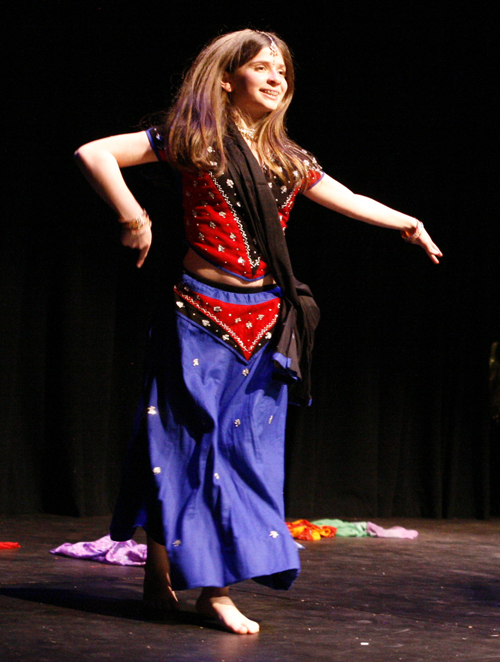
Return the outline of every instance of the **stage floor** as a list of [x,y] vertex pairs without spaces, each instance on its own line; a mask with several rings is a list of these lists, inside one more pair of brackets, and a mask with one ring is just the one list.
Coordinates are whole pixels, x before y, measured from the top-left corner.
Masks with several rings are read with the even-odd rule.
[[48,550],[62,543],[96,539],[107,533],[108,517],[78,519],[54,516],[0,517],[0,541],[15,541],[23,545],[20,550],[0,551],[0,661],[81,662],[91,661],[142,662],[170,660],[177,662],[307,662],[311,661],[362,662],[472,661],[500,660],[500,521],[375,520],[385,527],[397,524],[420,531],[418,539],[340,538],[308,543],[301,553],[303,571],[290,592],[274,592],[250,581],[233,588],[232,597],[245,614],[261,623],[260,635],[231,635],[194,615],[195,590],[179,594],[184,612],[177,620],[148,620],[141,607],[142,568],[112,566],[54,556]]

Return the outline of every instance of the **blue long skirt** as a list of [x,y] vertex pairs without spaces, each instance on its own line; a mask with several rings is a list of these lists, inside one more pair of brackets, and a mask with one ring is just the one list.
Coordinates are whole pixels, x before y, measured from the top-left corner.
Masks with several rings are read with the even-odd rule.
[[243,355],[230,326],[216,323],[217,315],[207,316],[207,300],[215,311],[239,310],[252,319],[253,312],[279,302],[280,288],[251,290],[220,289],[184,274],[181,283],[186,299],[177,296],[174,315],[165,314],[151,330],[145,394],[137,416],[135,432],[127,455],[121,489],[111,526],[111,537],[115,540],[130,540],[137,526],[143,527],[154,540],[165,545],[170,558],[172,587],[176,590],[208,586],[221,587],[250,578],[274,588],[288,589],[298,574],[300,567],[297,548],[284,522],[284,445],[288,387],[275,377],[272,360],[274,345],[269,323],[250,357]]

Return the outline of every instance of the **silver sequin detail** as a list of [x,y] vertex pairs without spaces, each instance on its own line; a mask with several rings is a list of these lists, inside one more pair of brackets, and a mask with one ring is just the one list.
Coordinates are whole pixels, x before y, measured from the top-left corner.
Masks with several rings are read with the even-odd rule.
[[194,360],[193,358],[193,366],[199,366],[199,359],[195,358]]
[[234,426],[237,427],[239,427],[241,425],[241,421],[240,419],[236,419],[234,422]]
[[220,477],[218,473],[214,473],[214,478],[217,480],[219,480]]
[[204,319],[203,321],[202,319],[202,324],[205,328],[206,327],[210,326],[210,321]]
[[216,226],[216,225],[212,220],[211,222],[210,220],[209,225],[211,228],[215,228]]
[[[256,259],[252,259],[252,255],[248,238],[244,231],[242,222],[226,193],[212,173],[210,172],[209,174],[214,184],[229,207],[243,239],[248,259],[252,268],[255,269],[259,266],[261,259],[259,255]],[[225,212],[218,212],[223,217],[227,216]],[[239,207],[242,204],[237,203]]]
[[276,531],[271,531],[269,535],[271,536],[269,537],[275,538],[279,537],[279,533]]
[[233,188],[234,186],[234,181],[230,179],[228,179],[227,178],[226,183],[230,188]]
[[177,540],[173,542],[173,546],[177,546],[176,547],[181,545],[181,540]]
[[219,306],[215,306],[214,308],[214,312],[221,312],[222,310],[223,309]]
[[150,415],[155,415],[157,414],[156,407],[154,406],[149,406],[147,412]]
[[271,424],[273,420],[273,415],[271,415],[269,419],[268,424]]
[[176,301],[176,305],[181,309],[185,307],[185,304],[184,303],[180,301]]
[[229,334],[224,334],[222,337],[222,338],[224,341],[228,341],[230,337]]
[[267,332],[265,335],[265,339],[269,340],[270,338],[271,340],[272,334],[269,332]]
[[225,248],[220,244],[218,246],[218,251],[221,252],[225,252]]
[[153,469],[153,473],[156,475],[160,474],[161,472],[161,468],[159,467],[154,467]]
[[247,328],[249,329],[253,327],[253,326],[252,322],[247,322],[246,325]]
[[249,372],[250,372],[248,368],[244,368],[242,372],[243,376],[248,376]]
[[285,209],[289,205],[291,201],[294,197],[299,187],[297,187],[291,191],[287,198],[281,206],[281,208]]

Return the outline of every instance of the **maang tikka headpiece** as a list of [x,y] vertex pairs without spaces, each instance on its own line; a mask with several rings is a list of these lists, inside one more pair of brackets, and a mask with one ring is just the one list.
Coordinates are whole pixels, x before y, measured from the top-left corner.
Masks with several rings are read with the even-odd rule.
[[268,38],[270,42],[269,48],[272,56],[277,57],[279,52],[278,49],[277,45],[275,41],[271,35],[266,32],[256,30],[257,33],[262,34]]

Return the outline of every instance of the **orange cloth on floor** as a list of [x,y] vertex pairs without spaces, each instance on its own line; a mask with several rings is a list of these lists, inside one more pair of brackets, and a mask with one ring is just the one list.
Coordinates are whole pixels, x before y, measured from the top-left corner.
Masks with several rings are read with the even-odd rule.
[[285,523],[294,539],[305,540],[319,540],[324,537],[326,538],[334,537],[337,531],[336,527],[328,526],[320,526],[313,524],[307,520],[303,519]]

